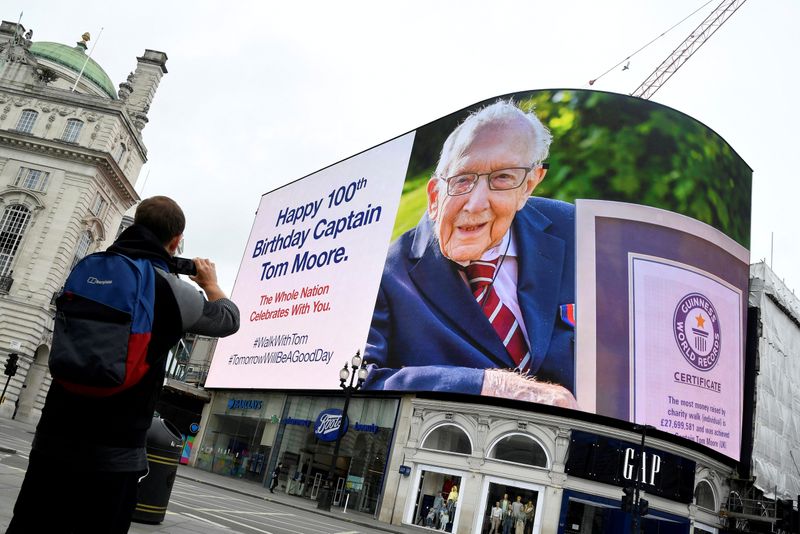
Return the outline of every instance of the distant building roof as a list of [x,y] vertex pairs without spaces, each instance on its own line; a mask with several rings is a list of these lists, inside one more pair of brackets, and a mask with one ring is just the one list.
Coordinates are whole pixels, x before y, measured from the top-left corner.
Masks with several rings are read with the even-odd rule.
[[52,61],[73,71],[78,76],[86,61],[86,67],[83,71],[83,76],[93,82],[105,92],[110,98],[117,98],[114,84],[100,65],[91,58],[87,59],[85,51],[80,48],[52,42],[34,42],[30,48],[30,52],[36,57]]

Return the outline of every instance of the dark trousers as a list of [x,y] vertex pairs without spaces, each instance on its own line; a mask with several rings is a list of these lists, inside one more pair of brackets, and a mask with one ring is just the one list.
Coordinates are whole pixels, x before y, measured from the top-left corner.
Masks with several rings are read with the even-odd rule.
[[137,484],[142,472],[102,472],[92,471],[85,465],[71,465],[67,462],[54,460],[33,450],[24,480],[14,508],[14,516],[5,534],[32,534],[42,532],[108,534],[124,534],[128,532],[137,499]]

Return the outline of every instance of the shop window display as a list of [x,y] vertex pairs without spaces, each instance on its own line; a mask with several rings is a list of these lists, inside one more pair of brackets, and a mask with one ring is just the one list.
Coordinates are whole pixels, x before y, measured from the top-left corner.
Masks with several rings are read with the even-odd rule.
[[247,417],[227,416],[223,418],[219,416],[213,416],[218,419],[210,436],[206,436],[203,446],[198,454],[198,467],[219,474],[257,481],[262,481],[265,475],[266,463],[269,457],[270,447],[259,444],[264,428],[264,423],[257,419]]
[[222,475],[263,483],[268,472],[272,444],[279,426],[284,397],[280,395],[248,396],[237,394],[222,394],[215,397],[205,433],[197,454],[196,467]]
[[[349,510],[367,513],[375,513],[382,487],[388,452],[398,404],[396,399],[375,399],[353,398],[348,409],[349,428],[342,437],[339,453],[334,470],[334,487],[333,506],[343,507],[346,503]],[[335,443],[318,440],[314,433],[314,424],[320,412],[341,405],[341,399],[330,397],[289,397],[285,419],[276,442],[277,454],[274,460],[284,463],[286,492],[292,495],[312,499],[316,497],[331,467]]]
[[423,470],[420,475],[419,483],[417,489],[417,498],[413,514],[414,518],[414,524],[431,529],[448,532],[453,532],[453,526],[456,521],[459,497],[459,489],[461,485],[462,477],[434,471]]
[[481,529],[481,534],[531,534],[535,523],[536,513],[539,497],[539,491],[498,483],[489,483],[488,491]]

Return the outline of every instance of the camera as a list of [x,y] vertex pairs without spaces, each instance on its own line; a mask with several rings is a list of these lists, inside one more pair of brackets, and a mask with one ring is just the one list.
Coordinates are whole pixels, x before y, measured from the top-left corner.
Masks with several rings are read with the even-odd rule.
[[196,275],[197,271],[195,263],[190,259],[178,257],[173,257],[172,265],[174,273],[192,276]]

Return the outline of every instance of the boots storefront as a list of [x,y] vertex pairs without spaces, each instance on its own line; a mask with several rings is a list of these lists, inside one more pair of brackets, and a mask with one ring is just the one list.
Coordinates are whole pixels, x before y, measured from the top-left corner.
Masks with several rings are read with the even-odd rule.
[[342,422],[343,397],[293,395],[236,391],[221,391],[216,393],[204,413],[197,439],[201,444],[195,456],[194,465],[201,469],[228,476],[256,481],[266,485],[274,468],[280,463],[281,469],[276,490],[315,500],[334,461],[333,455],[338,426],[344,424],[340,447],[334,470],[335,491],[332,504],[367,513],[375,513],[383,485],[385,470],[396,419],[399,401],[393,398],[351,398],[346,419]]

